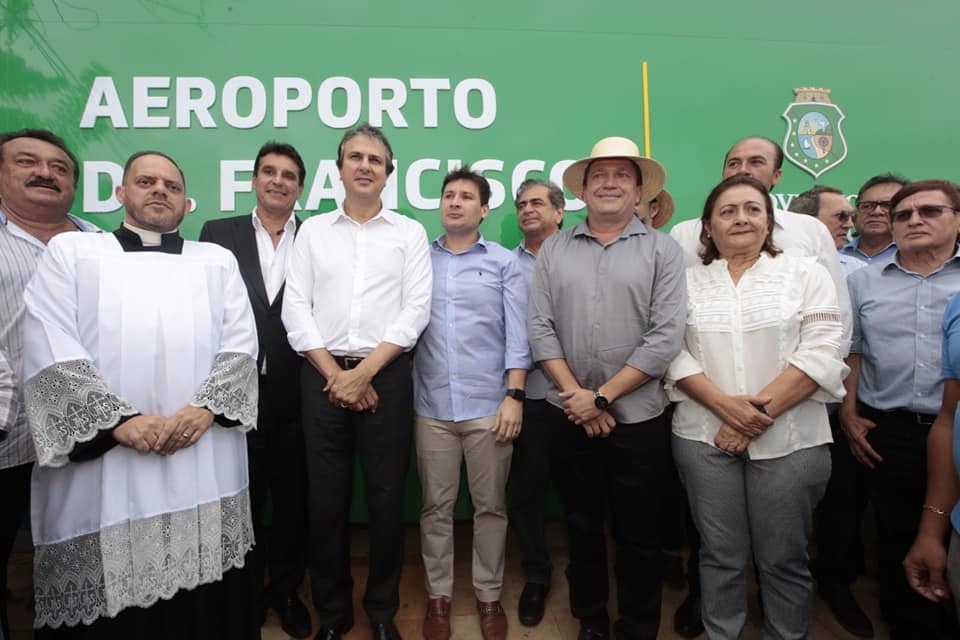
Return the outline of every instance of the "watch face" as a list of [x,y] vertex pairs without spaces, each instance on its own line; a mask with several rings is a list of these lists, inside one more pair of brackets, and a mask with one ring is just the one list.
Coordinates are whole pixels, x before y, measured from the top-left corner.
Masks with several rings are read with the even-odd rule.
[[595,406],[599,409],[604,410],[608,407],[609,403],[608,399],[602,395],[598,394],[595,397]]

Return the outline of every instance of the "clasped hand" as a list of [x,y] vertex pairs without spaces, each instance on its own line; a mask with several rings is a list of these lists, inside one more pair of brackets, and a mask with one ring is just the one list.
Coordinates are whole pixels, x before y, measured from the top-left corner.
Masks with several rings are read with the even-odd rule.
[[323,390],[328,393],[328,397],[331,404],[338,405],[343,408],[349,408],[354,411],[361,411],[370,410],[374,413],[378,407],[379,397],[371,383],[372,378],[361,365],[353,369],[337,371],[327,378],[327,383]]
[[214,414],[209,409],[188,405],[167,418],[161,415],[139,415],[126,420],[113,431],[113,438],[122,445],[136,450],[141,453],[153,452],[163,455],[170,455],[181,449],[191,446],[199,440],[213,422]]

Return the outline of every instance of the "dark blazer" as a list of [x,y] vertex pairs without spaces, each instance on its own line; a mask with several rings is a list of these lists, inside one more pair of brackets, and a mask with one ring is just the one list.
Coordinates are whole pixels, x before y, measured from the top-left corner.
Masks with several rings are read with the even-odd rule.
[[[261,271],[254,228],[250,214],[207,221],[201,229],[199,240],[217,244],[231,251],[237,259],[255,317],[259,343],[258,370],[262,368],[263,358],[267,357],[267,376],[261,379],[260,394],[261,418],[270,418],[260,422],[259,429],[270,428],[265,422],[287,423],[300,417],[300,386],[299,375],[302,359],[289,345],[286,332],[281,320],[282,299],[285,285],[281,288],[272,305],[268,299]],[[295,229],[299,230],[302,221],[297,217]]]

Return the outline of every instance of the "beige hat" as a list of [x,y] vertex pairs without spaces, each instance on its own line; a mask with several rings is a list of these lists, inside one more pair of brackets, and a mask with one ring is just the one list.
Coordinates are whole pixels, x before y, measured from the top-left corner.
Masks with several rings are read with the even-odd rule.
[[631,140],[621,137],[607,137],[597,142],[592,149],[590,156],[577,161],[568,167],[563,173],[563,183],[567,190],[578,198],[582,198],[585,171],[593,160],[605,158],[624,158],[634,162],[641,174],[642,190],[642,201],[647,202],[653,198],[662,191],[666,178],[664,168],[655,160],[641,156],[637,144]]
[[658,212],[651,220],[652,226],[656,229],[663,227],[673,216],[675,209],[675,204],[674,200],[667,190],[663,189],[653,200],[656,200],[659,207]]

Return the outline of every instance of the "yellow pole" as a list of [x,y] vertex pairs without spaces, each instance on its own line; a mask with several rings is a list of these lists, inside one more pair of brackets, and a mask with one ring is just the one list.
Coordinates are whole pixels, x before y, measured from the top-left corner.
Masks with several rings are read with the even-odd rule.
[[648,72],[648,65],[646,61],[642,61],[642,81],[643,103],[644,148],[646,157],[651,157],[650,128],[649,95]]

